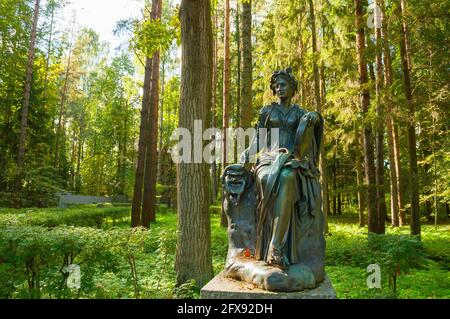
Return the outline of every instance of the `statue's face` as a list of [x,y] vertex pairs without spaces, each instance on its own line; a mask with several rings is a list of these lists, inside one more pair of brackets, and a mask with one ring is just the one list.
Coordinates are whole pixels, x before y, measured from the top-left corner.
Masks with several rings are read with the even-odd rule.
[[288,81],[283,77],[278,77],[276,81],[275,87],[276,95],[281,99],[285,98],[289,98],[293,96],[293,92],[291,87]]
[[246,182],[246,176],[243,174],[239,174],[228,173],[225,177],[225,187],[227,192],[231,194],[242,194],[245,188]]

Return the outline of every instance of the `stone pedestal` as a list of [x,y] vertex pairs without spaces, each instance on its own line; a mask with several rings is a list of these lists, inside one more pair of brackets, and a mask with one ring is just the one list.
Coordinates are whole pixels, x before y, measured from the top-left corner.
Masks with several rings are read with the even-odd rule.
[[260,289],[255,287],[251,284],[224,277],[223,273],[220,273],[201,289],[201,293],[200,294],[202,299],[337,299],[336,294],[331,282],[326,275],[324,280],[317,288],[296,292],[273,292]]

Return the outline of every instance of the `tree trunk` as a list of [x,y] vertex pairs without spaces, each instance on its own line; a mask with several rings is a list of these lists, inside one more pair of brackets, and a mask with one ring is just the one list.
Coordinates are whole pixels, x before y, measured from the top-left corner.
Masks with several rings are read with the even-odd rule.
[[[177,167],[178,233],[175,267],[177,274],[177,283],[181,284],[190,279],[194,279],[200,288],[211,279],[213,274],[211,252],[211,237],[209,209],[208,165],[204,163],[179,163]],[[180,97],[179,126],[188,129],[190,133],[194,131],[194,120],[202,120],[205,126],[209,126],[210,116],[212,73],[212,37],[210,4],[209,0],[190,1],[182,0],[180,10],[182,54],[181,87]]]
[[242,30],[241,34],[242,40],[242,72],[241,95],[241,101],[240,105],[241,109],[240,116],[240,126],[246,130],[250,126],[252,118],[252,85],[253,81],[252,77],[253,73],[252,62],[252,42],[251,37],[252,15],[252,5],[251,0],[242,4],[242,15],[241,24]]
[[333,166],[332,164],[333,172],[332,170],[333,178],[333,182],[332,180],[333,188],[333,215],[336,215],[337,213],[337,172],[336,167],[337,169],[336,160],[336,152],[335,150],[333,157]]
[[392,125],[393,129],[392,136],[393,138],[394,156],[397,179],[398,200],[399,212],[399,227],[406,225],[405,208],[405,204],[404,199],[405,195],[405,188],[404,183],[402,177],[402,170],[400,154],[400,147],[398,130],[398,126],[394,124]]
[[45,73],[44,88],[44,92],[47,97],[47,91],[48,77],[50,61],[51,47],[52,43],[53,29],[54,19],[54,15],[56,4],[57,3],[52,1],[52,2],[47,5],[51,5],[51,14],[50,29],[49,36],[47,44],[47,55],[45,67]]
[[[390,96],[387,96],[384,100],[387,109],[385,122],[387,130],[387,138],[390,169],[389,168],[390,176],[390,190],[391,212],[391,225],[395,227],[399,226],[399,208],[398,179],[395,155],[394,144],[393,125],[394,125],[392,113],[393,111],[392,104],[390,100]],[[379,4],[381,9],[382,32],[383,42],[382,40],[383,48],[384,76],[385,87],[389,88],[392,84],[392,74],[390,52],[389,45],[387,20],[385,16],[385,9],[384,0],[379,0]]]
[[298,14],[298,30],[299,34],[298,45],[298,55],[300,68],[299,73],[300,103],[302,107],[304,107],[306,103],[306,85],[304,85],[304,75],[305,73],[304,68],[304,64],[305,46],[303,40],[303,24],[304,12],[305,8],[302,6],[303,7],[299,8],[300,12]]
[[[367,123],[363,127],[363,139],[364,143],[363,147],[364,151],[364,162],[367,198],[368,218],[368,232],[378,232],[377,204],[376,195],[375,172],[373,146],[373,137],[371,125]],[[365,38],[362,0],[355,0],[356,11],[355,9],[357,34],[356,39],[357,56],[359,73],[359,82],[361,86],[361,96],[360,100],[361,104],[361,111],[364,117],[366,117],[369,109],[370,99],[369,92],[365,86],[368,81],[367,76],[367,70],[365,52]]]
[[[324,133],[323,137],[321,153],[320,160],[319,164],[322,175],[321,174],[322,192],[322,200],[324,219],[324,232],[326,235],[329,231],[328,224],[328,216],[330,209],[329,201],[328,184],[328,175],[327,171],[325,155],[326,136]],[[326,103],[326,93],[325,68],[324,61],[322,60],[319,72],[320,85],[321,99],[321,107],[320,112],[325,107]],[[323,9],[322,7],[321,21],[322,27],[322,31],[323,37],[325,33],[325,29],[324,25],[325,21],[325,17],[323,13]],[[322,43],[326,42],[324,39]],[[324,131],[325,133],[325,126]]]
[[389,171],[390,175],[390,183],[391,215],[391,225],[395,227],[399,227],[399,211],[398,200],[397,177],[395,163],[394,154],[393,131],[392,118],[389,113],[386,120],[388,143],[389,159],[390,167]]
[[319,53],[317,47],[317,39],[316,28],[314,8],[313,1],[309,0],[310,19],[311,27],[312,41],[313,59],[313,63],[314,81],[316,109],[320,113],[322,105],[321,103],[320,86],[320,82],[319,69],[317,61],[319,56]]
[[83,149],[84,137],[84,120],[85,116],[84,111],[81,116],[80,122],[80,126],[78,140],[78,141],[77,164],[75,174],[75,179],[74,188],[76,193],[80,193],[81,189],[80,185],[79,185],[81,174],[81,165]]
[[241,107],[241,60],[242,56],[241,47],[240,24],[240,18],[239,1],[236,1],[236,5],[235,28],[235,36],[237,61],[236,68],[236,111],[235,115],[237,120],[236,119],[236,124],[238,127],[242,127],[240,115],[241,113],[240,109]]
[[[218,28],[217,9],[215,9],[214,19],[214,33],[215,35],[213,41],[213,61],[212,88],[211,111],[211,126],[216,129],[216,96],[217,92],[216,88],[217,84],[218,68],[217,61],[218,51],[218,47],[217,34]],[[211,179],[212,183],[211,190],[211,203],[214,204],[217,199],[218,190],[217,175],[217,163],[215,159],[211,164]],[[215,141],[216,135],[212,136],[212,141]]]
[[337,210],[337,214],[340,215],[342,214],[342,202],[341,195],[341,191],[339,188],[337,198],[337,206],[338,206]]
[[[309,0],[309,10],[311,27],[312,41],[313,59],[314,79],[315,95],[316,107],[316,111],[320,113],[322,112],[322,106],[320,78],[318,63],[318,59],[320,54],[317,47],[317,42],[316,25],[314,9],[313,1]],[[326,161],[324,151],[325,137],[325,133],[321,144],[319,164],[319,169],[321,173],[322,197],[322,209],[325,221],[324,231],[327,232],[327,217],[329,213],[328,186],[327,180]]]
[[14,188],[15,192],[19,192],[22,187],[22,183],[24,163],[26,138],[27,131],[28,125],[28,117],[30,101],[31,89],[32,76],[34,60],[35,50],[35,46],[37,30],[37,24],[39,16],[39,6],[40,0],[36,0],[35,3],[30,43],[28,54],[28,59],[26,71],[25,86],[24,91],[24,95],[21,113],[21,120],[19,140],[18,146],[16,179]]
[[399,15],[402,20],[402,24],[400,46],[400,55],[402,63],[404,82],[405,95],[409,109],[408,134],[407,133],[408,139],[409,169],[409,181],[411,189],[411,234],[420,236],[421,232],[420,219],[419,194],[418,172],[417,163],[416,145],[415,124],[415,108],[412,96],[411,74],[410,76],[411,68],[409,54],[408,31],[405,14],[405,0],[400,0],[399,7]]
[[68,80],[70,71],[71,60],[74,35],[75,35],[74,29],[72,29],[72,33],[69,48],[69,52],[66,69],[64,80],[63,88],[62,88],[60,104],[58,119],[57,129],[56,129],[54,163],[54,167],[58,169],[59,163],[59,147],[60,137],[63,131],[63,127],[64,109],[67,91]]
[[[146,160],[144,180],[144,190],[141,217],[141,225],[144,227],[149,228],[151,222],[155,221],[156,217],[156,192],[157,172],[158,152],[157,154],[158,131],[158,115],[159,93],[160,61],[160,52],[156,51],[153,56],[152,61],[152,70],[150,94],[150,103],[147,128],[148,130],[148,137],[146,151]],[[152,20],[160,19],[162,7],[162,0],[153,0],[155,8],[153,11],[153,3],[152,6]]]
[[[229,126],[229,114],[230,92],[230,80],[231,82],[230,73],[230,4],[229,0],[225,0],[224,3],[225,6],[224,11],[224,59],[223,82],[223,114],[222,118],[223,138],[223,148],[222,171],[224,170],[228,162],[228,150],[227,143],[228,143],[226,131]],[[227,227],[227,218],[222,208],[221,217],[221,227]]]
[[[385,224],[387,217],[385,197],[384,178],[384,118],[384,112],[381,97],[381,92],[383,80],[383,76],[381,32],[381,26],[375,24],[376,56],[376,111],[377,115],[376,124],[376,164],[377,204],[378,226],[378,233],[385,233]],[[378,5],[375,8],[375,14],[378,15],[380,14]]]
[[358,195],[359,227],[364,227],[364,221],[365,201],[365,193],[363,187],[364,187],[363,174],[362,159],[361,150],[363,143],[362,136],[359,131],[356,131],[356,135],[358,142],[356,161],[357,183]]
[[147,57],[146,60],[144,80],[143,94],[139,137],[138,148],[138,156],[136,168],[132,205],[131,220],[131,227],[136,227],[140,225],[141,221],[142,188],[145,163],[147,140],[148,136],[147,135],[148,117],[150,105],[150,91],[152,68],[152,59]]
[[157,166],[157,183],[161,183],[162,165],[162,155],[164,151],[163,148],[163,131],[164,109],[164,103],[165,81],[165,71],[166,59],[164,58],[163,57],[162,61],[161,94],[161,98],[159,114],[159,131],[158,135],[159,139],[159,147],[158,145],[159,152],[159,156]]

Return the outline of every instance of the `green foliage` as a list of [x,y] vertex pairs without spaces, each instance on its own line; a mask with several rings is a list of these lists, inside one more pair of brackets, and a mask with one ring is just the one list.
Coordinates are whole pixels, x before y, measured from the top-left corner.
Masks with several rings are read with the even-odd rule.
[[[0,257],[2,268],[0,272],[3,276],[0,294],[4,297],[31,298],[51,297],[56,298],[76,298],[83,292],[91,290],[93,286],[93,277],[98,268],[108,270],[112,268],[115,257],[106,249],[110,242],[105,239],[101,231],[89,228],[59,227],[50,231],[44,227],[20,225],[22,226],[7,226],[2,228],[0,244]],[[64,270],[70,264],[80,265],[82,273],[80,291],[72,291],[67,288],[66,282],[68,274]]]
[[163,23],[159,20],[146,20],[139,23],[135,25],[135,31],[134,29],[135,37],[134,42],[137,49],[149,57],[153,56],[155,51],[164,51],[169,48],[173,38],[173,30]]
[[[119,228],[102,229],[70,226],[58,226],[50,228],[26,224],[18,215],[27,215],[26,210],[2,209],[0,215],[0,298],[187,298],[199,298],[199,290],[193,281],[177,287],[174,267],[177,235],[176,231],[177,215],[171,211],[159,215],[148,231],[140,228],[129,230],[129,219],[115,223]],[[356,227],[354,217],[344,213],[343,217],[329,216],[331,236],[327,236],[326,269],[339,298],[450,298],[450,284],[448,276],[450,237],[449,225],[444,225],[435,230],[433,226],[424,225],[422,235],[422,244],[408,235],[408,229],[387,228],[388,235],[371,237],[371,241],[367,241],[367,229]],[[227,251],[227,230],[220,226],[220,214],[211,214],[213,268],[216,275],[223,269]],[[382,289],[367,289],[367,265],[377,263],[381,266],[382,280]],[[71,263],[80,265],[81,275],[81,289],[69,289],[66,284],[68,274],[62,270]],[[99,207],[92,205],[82,205],[78,207],[60,210],[58,214],[76,214],[84,209],[97,210],[100,214],[115,206]],[[399,289],[394,293],[388,286],[389,272],[395,268],[396,263],[400,264],[401,276],[396,278]],[[39,214],[50,217],[57,213],[56,209],[38,209],[29,211],[28,215]]]
[[0,209],[0,225],[27,225],[49,227],[49,228],[63,225],[85,227],[93,227],[100,228],[105,226],[109,223],[114,226],[119,221],[130,216],[130,206],[124,206],[124,207],[82,208],[60,209],[62,208],[39,209]]
[[210,208],[210,212],[213,214],[221,214],[222,208],[221,206],[215,205],[211,205]]
[[24,183],[21,193],[17,194],[20,201],[20,207],[49,207],[57,205],[57,200],[56,193],[61,190],[62,181],[60,180],[54,167],[48,166],[39,166],[34,168],[30,168],[25,172]]
[[[169,49],[173,41],[176,40],[177,45],[180,46],[180,24],[178,16],[178,8],[167,5],[163,5],[162,17],[157,19],[145,18],[140,21],[135,21],[132,23],[134,36],[131,41],[131,45],[141,53],[148,57],[152,57],[155,51],[159,51],[163,52]],[[123,27],[128,27],[124,25]]]
[[[448,298],[450,294],[450,287],[448,277],[448,264],[450,256],[450,225],[441,225],[436,231],[432,225],[423,225],[421,241],[414,237],[409,236],[409,228],[387,228],[387,235],[370,234],[370,240],[367,239],[367,227],[361,228],[356,225],[356,218],[344,214],[343,217],[330,216],[329,223],[331,235],[326,237],[327,242],[326,253],[326,271],[331,280],[339,298]],[[368,274],[366,270],[369,264],[378,264],[381,268],[381,289],[368,289],[366,283]],[[394,275],[397,288],[394,292]]]
[[200,292],[197,284],[195,280],[192,279],[182,284],[174,289],[174,297],[177,299],[191,299],[198,298]]
[[419,268],[423,262],[423,246],[419,238],[409,236],[387,235],[369,234],[369,248],[377,250],[382,252],[381,259],[379,262],[382,267],[383,271],[388,273],[389,281],[389,287],[393,289],[393,292],[396,292],[396,287],[397,277],[402,274],[407,273],[410,269]]

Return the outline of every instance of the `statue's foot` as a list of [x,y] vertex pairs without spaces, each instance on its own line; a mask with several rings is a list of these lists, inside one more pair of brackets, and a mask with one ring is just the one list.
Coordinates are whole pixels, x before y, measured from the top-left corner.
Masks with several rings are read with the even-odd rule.
[[319,282],[323,281],[323,278],[315,276],[312,270],[309,266],[302,264],[295,264],[287,266],[283,269],[274,266],[262,261],[246,260],[239,260],[239,259],[229,264],[226,270],[226,276],[251,283],[260,288],[270,291],[302,291],[302,290],[315,288]]
[[269,259],[267,263],[271,266],[277,268],[281,270],[285,270],[287,268],[288,264],[283,257],[284,256],[278,255],[272,255],[270,259]]

